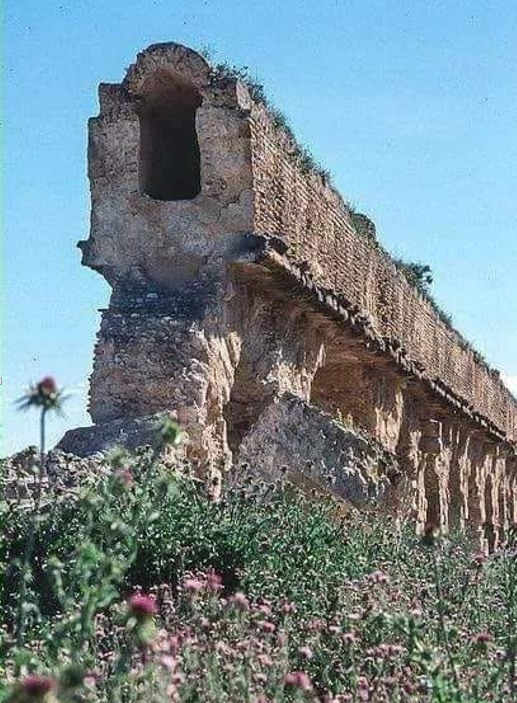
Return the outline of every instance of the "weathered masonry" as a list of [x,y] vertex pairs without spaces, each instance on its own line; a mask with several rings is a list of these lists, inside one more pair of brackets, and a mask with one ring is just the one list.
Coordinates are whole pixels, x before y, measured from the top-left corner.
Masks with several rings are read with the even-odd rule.
[[443,526],[484,526],[488,538],[495,542],[509,521],[517,519],[517,404],[496,373],[479,362],[459,334],[439,318],[433,308],[410,284],[377,243],[368,219],[351,213],[337,192],[316,171],[305,168],[292,138],[238,80],[216,74],[199,54],[173,43],[153,45],[139,55],[121,84],[100,86],[100,115],[89,122],[89,173],[92,201],[91,234],[81,245],[84,264],[100,272],[113,288],[109,309],[103,311],[91,380],[90,409],[95,427],[69,432],[62,445],[87,454],[114,439],[136,443],[141,422],[161,411],[174,411],[189,434],[188,453],[205,468],[215,484],[231,461],[257,462],[273,473],[284,465],[302,480],[324,485],[358,506],[383,498],[423,521],[431,520]]

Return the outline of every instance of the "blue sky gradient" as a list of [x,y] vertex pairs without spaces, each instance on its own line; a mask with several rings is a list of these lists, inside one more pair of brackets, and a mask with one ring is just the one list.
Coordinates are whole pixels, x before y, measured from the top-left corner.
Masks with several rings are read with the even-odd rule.
[[310,146],[318,160],[333,173],[336,184],[346,198],[375,220],[381,241],[394,255],[431,264],[435,276],[434,295],[456,324],[517,391],[517,309],[516,300],[517,232],[517,4],[512,0],[321,0],[317,3],[298,0],[244,2],[236,0],[176,1],[7,0],[4,7],[3,253],[2,394],[3,413],[0,455],[37,441],[36,419],[15,412],[13,402],[29,384],[50,373],[72,393],[64,419],[51,420],[50,441],[56,441],[66,428],[89,423],[85,398],[99,316],[97,309],[107,305],[109,288],[98,274],[81,267],[77,241],[88,237],[89,206],[86,167],[87,118],[98,113],[96,90],[99,82],[119,82],[138,51],[152,43],[173,40],[196,48],[211,47],[216,59],[249,66],[290,120],[300,140]]

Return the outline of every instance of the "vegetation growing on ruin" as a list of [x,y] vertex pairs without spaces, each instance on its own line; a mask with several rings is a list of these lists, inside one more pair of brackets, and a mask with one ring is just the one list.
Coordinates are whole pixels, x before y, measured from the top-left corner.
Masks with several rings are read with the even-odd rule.
[[[213,81],[242,81],[248,88],[252,99],[266,108],[271,116],[275,127],[284,132],[293,146],[293,154],[303,173],[313,172],[319,175],[324,184],[334,188],[331,174],[317,161],[308,147],[299,143],[288,119],[283,112],[276,107],[268,96],[263,85],[254,75],[247,66],[239,67],[226,62],[219,62],[212,66]],[[463,348],[472,352],[476,362],[482,365],[490,372],[494,372],[485,359],[463,335],[454,327],[451,315],[438,304],[431,292],[430,288],[433,279],[430,267],[419,262],[407,262],[399,258],[393,258],[372,236],[367,237],[390,257],[409,282],[430,304],[442,322],[456,331],[461,341]],[[210,49],[203,49],[200,53],[209,61],[213,60],[213,55]],[[348,208],[352,216],[356,214],[352,205],[347,203]],[[365,236],[364,228],[355,227],[361,236]]]
[[[341,196],[334,186],[331,173],[317,161],[308,147],[299,143],[288,119],[283,112],[276,107],[269,97],[263,85],[250,70],[247,66],[239,67],[227,62],[217,62],[211,66],[213,81],[240,81],[248,87],[252,99],[266,108],[271,116],[275,127],[284,132],[294,147],[292,152],[303,173],[317,173],[324,184],[332,188],[341,199]],[[365,236],[391,259],[413,287],[428,301],[440,320],[457,333],[460,345],[466,350],[472,352],[475,361],[486,368],[493,375],[499,375],[497,371],[490,366],[482,354],[454,326],[452,316],[440,306],[431,292],[430,287],[433,280],[431,268],[426,264],[418,262],[407,262],[400,258],[392,257],[369,231],[354,222],[354,227],[360,236]],[[213,51],[209,48],[203,48],[200,52],[210,63],[214,60]],[[356,211],[350,202],[344,204],[349,211],[353,221],[355,215],[362,215]]]
[[498,372],[491,367],[483,355],[454,327],[453,323],[452,316],[443,309],[437,302],[432,294],[430,289],[433,282],[433,278],[432,271],[429,265],[418,262],[407,262],[399,258],[392,258],[395,265],[403,274],[408,281],[430,304],[442,322],[454,330],[458,335],[462,348],[472,353],[476,362],[486,368],[490,373],[498,375]]
[[401,259],[394,259],[394,263],[403,273],[409,282],[423,295],[430,295],[430,287],[433,282],[433,278],[430,266],[419,262],[406,262]]
[[[134,456],[119,452],[75,483],[66,476],[44,491],[42,500],[4,498],[0,504],[1,619],[0,668],[2,699],[23,703],[69,703],[107,701],[249,702],[312,701],[343,703],[348,701],[466,703],[488,700],[509,703],[516,697],[517,568],[515,534],[504,550],[488,559],[463,537],[440,538],[430,525],[422,538],[416,537],[411,525],[399,526],[393,520],[344,512],[335,501],[303,495],[281,479],[271,484],[252,477],[230,481],[221,502],[210,501],[202,484],[190,476],[185,463],[163,464],[155,450],[147,449]],[[20,604],[19,580],[30,534],[34,540],[24,599]],[[168,431],[161,441],[177,440]]]
[[430,304],[441,320],[447,325],[452,327],[452,318],[436,301],[431,293],[430,288],[433,281],[432,271],[429,265],[418,262],[407,262],[399,258],[393,258],[395,265],[403,274],[408,281]]
[[[303,173],[315,173],[320,177],[324,184],[333,187],[331,173],[320,164],[306,145],[299,143],[288,119],[283,112],[273,104],[263,85],[251,72],[248,66],[239,67],[226,62],[218,62],[211,67],[213,80],[218,82],[231,81],[240,81],[246,85],[253,101],[262,105],[266,108],[272,118],[274,126],[285,133],[292,145],[291,155],[295,158]],[[205,49],[200,52],[209,62],[213,58],[210,50]]]

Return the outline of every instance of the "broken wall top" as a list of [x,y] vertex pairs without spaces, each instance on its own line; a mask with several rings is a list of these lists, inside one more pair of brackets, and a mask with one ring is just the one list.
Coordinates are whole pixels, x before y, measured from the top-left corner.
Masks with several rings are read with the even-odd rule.
[[91,237],[81,244],[83,263],[101,272],[114,288],[138,286],[155,290],[173,290],[207,276],[219,277],[229,264],[260,262],[254,253],[254,234],[277,238],[287,245],[276,257],[278,266],[293,274],[298,286],[308,285],[319,293],[324,308],[329,298],[328,315],[341,308],[350,320],[359,320],[367,339],[377,340],[376,353],[387,352],[402,373],[431,384],[435,391],[503,439],[517,441],[517,404],[496,373],[480,362],[460,334],[444,322],[409,282],[377,243],[367,222],[352,213],[324,176],[308,167],[294,140],[263,104],[253,101],[247,87],[227,74],[214,72],[202,56],[187,48],[173,43],[153,45],[139,55],[121,84],[100,86],[100,115],[89,122],[89,173],[92,198]]

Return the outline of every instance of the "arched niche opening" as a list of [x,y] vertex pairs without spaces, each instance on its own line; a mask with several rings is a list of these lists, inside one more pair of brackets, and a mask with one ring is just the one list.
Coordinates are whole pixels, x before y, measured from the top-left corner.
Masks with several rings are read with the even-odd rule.
[[196,112],[202,102],[202,97],[194,84],[183,77],[164,70],[157,70],[145,80],[140,93],[140,98],[138,111],[140,123],[140,137],[139,174],[141,191],[154,199],[164,201],[172,201],[193,199],[201,191],[200,152],[195,123]]
[[371,369],[364,365],[347,346],[346,340],[336,340],[331,344],[327,345],[325,362],[316,372],[311,385],[310,402],[321,409],[348,424],[354,425],[374,434],[376,429],[376,420],[374,398],[375,377]]

